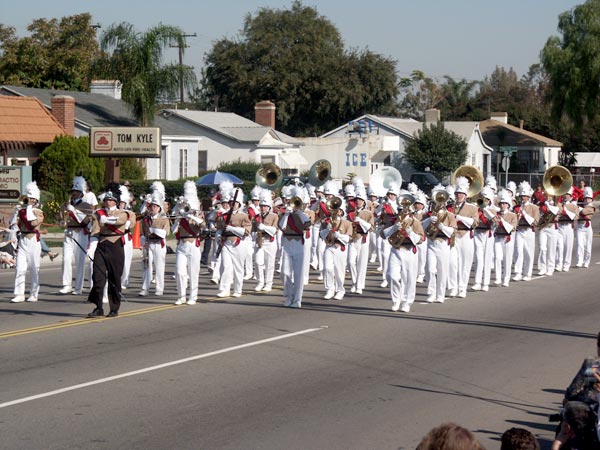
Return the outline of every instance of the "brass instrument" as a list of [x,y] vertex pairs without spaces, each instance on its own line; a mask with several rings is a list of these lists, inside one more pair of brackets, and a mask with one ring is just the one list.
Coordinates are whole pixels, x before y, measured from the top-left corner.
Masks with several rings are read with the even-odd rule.
[[384,166],[373,173],[370,178],[370,186],[373,193],[379,197],[385,197],[389,188],[392,184],[396,184],[400,188],[402,184],[402,176],[398,170],[391,166]]
[[410,194],[404,194],[399,197],[398,202],[400,207],[399,216],[398,214],[399,229],[389,236],[388,241],[392,246],[393,248],[398,249],[402,246],[406,237],[405,232],[405,228],[409,226],[410,212],[410,208],[415,201],[415,197]]
[[313,164],[309,170],[308,181],[311,185],[317,187],[322,185],[331,179],[331,165],[329,161],[324,159],[320,159]]
[[451,180],[452,185],[456,184],[456,178],[461,177],[465,177],[469,182],[469,190],[467,194],[467,198],[471,198],[474,197],[480,193],[484,185],[484,178],[482,173],[477,167],[470,165],[461,165],[453,174]]
[[290,204],[294,210],[303,210],[304,208],[304,203],[301,197],[297,196],[295,196],[290,199]]
[[17,207],[20,208],[25,207],[28,205],[29,201],[27,194],[23,194],[21,195],[20,195],[17,201]]
[[[441,190],[436,192],[432,199],[435,205],[432,209],[432,216],[435,215],[438,219],[438,223],[443,221],[447,214],[447,210],[445,209],[447,201],[450,196],[447,190]],[[438,230],[437,223],[432,222],[428,226],[426,233],[427,236],[434,238],[437,236]]]
[[326,205],[331,215],[331,228],[328,234],[325,239],[326,245],[331,245],[335,244],[336,238],[335,240],[334,233],[338,228],[341,221],[341,207],[343,202],[341,198],[336,196],[334,196],[327,200]]
[[264,189],[275,190],[280,187],[283,181],[283,174],[281,170],[277,164],[273,163],[266,163],[261,166],[257,171],[255,177],[255,181],[258,186]]
[[[542,181],[543,188],[550,196],[554,197],[563,195],[568,192],[573,184],[573,177],[569,170],[564,167],[559,165],[555,165],[548,168],[545,172]],[[556,215],[549,210],[547,212],[541,215],[537,225],[541,229],[553,222],[554,222]]]

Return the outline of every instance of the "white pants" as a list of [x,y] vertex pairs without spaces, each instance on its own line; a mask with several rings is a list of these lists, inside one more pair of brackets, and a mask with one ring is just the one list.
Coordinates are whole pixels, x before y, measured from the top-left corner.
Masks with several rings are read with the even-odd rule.
[[347,247],[343,252],[340,245],[334,245],[326,246],[324,253],[324,269],[323,273],[324,277],[324,285],[326,293],[345,294],[344,282],[346,265],[347,263]]
[[539,242],[538,269],[541,275],[545,274],[552,275],[554,271],[556,258],[556,241],[558,234],[558,232],[553,224],[552,224],[540,230],[538,242]]
[[383,268],[382,275],[384,281],[387,280],[389,284],[390,280],[387,278],[388,272],[388,268],[391,250],[392,250],[392,247],[388,240],[389,239],[381,238],[379,242],[380,248],[380,266]]
[[475,284],[479,284],[485,286],[489,286],[490,282],[494,251],[494,239],[489,230],[476,230],[474,237],[475,261]]
[[88,258],[87,256],[86,260],[86,264],[89,264],[88,268],[90,289],[93,287],[93,262],[95,255],[95,251],[98,245],[98,241],[95,237],[94,239],[90,239],[90,242],[87,251]]
[[302,240],[298,239],[294,239],[282,238],[282,256],[281,275],[286,306],[294,305],[300,307],[303,293],[304,285],[302,281],[303,277],[305,259],[304,256],[304,246]]
[[89,239],[89,235],[84,232],[83,229],[70,229],[69,232],[73,232],[71,236],[65,235],[63,242],[62,278],[62,285],[72,287],[72,279],[73,271],[72,264],[74,259],[75,265],[75,291],[81,291],[83,287]]
[[446,239],[428,238],[427,271],[428,282],[427,291],[428,296],[432,297],[435,296],[439,301],[444,299],[446,290],[449,270],[449,264],[451,248]]
[[531,227],[519,227],[514,235],[515,241],[515,248],[516,258],[514,264],[514,273],[517,275],[522,275],[527,277],[531,277],[533,272],[535,245],[535,233]]
[[233,283],[233,294],[242,294],[244,274],[244,261],[246,254],[247,248],[242,238],[237,246],[234,241],[227,240],[222,248],[221,255],[221,271],[219,287],[221,292],[230,292]]
[[320,239],[319,234],[321,226],[321,222],[315,222],[311,227],[310,253],[311,257],[310,260],[310,264],[315,268],[319,268],[319,257],[317,249],[318,245]]
[[378,255],[377,240],[377,233],[375,232],[368,233],[369,252],[369,256],[370,260],[375,261]]
[[176,281],[177,285],[178,299],[186,298],[186,292],[189,280],[189,295],[188,300],[193,302],[197,301],[201,251],[199,246],[197,247],[195,241],[191,242],[179,240],[176,250]]
[[[577,262],[577,267],[589,267],[591,260],[591,256],[593,236],[593,231],[591,226],[591,222],[586,222],[582,221],[577,223],[576,227],[577,245],[577,250],[576,254]],[[589,223],[590,226],[586,227]]]
[[426,274],[426,270],[427,250],[428,246],[427,241],[430,238],[425,238],[427,239],[417,245],[418,268],[417,275],[417,279],[422,282]]
[[274,274],[277,249],[277,244],[274,239],[271,243],[269,236],[265,234],[261,248],[257,246],[255,250],[254,260],[255,264],[255,274],[257,278],[259,286],[263,286],[269,289],[272,288]]
[[556,268],[560,270],[567,271],[570,269],[572,258],[574,239],[574,235],[573,222],[559,222],[557,242]]
[[361,291],[365,289],[366,274],[369,257],[369,249],[368,234],[365,237],[366,242],[363,243],[362,235],[356,242],[351,242],[348,246],[348,265],[350,269],[352,284],[357,290]]
[[309,283],[310,265],[311,259],[311,251],[312,233],[309,238],[306,238],[306,230],[305,232],[304,256],[305,262],[304,261],[303,279],[303,283],[307,286]]
[[247,280],[254,276],[254,261],[255,235],[251,237],[247,237],[241,241],[240,245],[242,245],[245,247],[244,270],[244,276]]
[[455,246],[457,250],[457,256],[458,256],[456,276],[458,292],[466,292],[468,286],[471,270],[473,264],[474,250],[474,240],[471,238],[469,230],[461,237],[456,236],[456,242]]
[[413,246],[403,246],[398,249],[392,248],[390,254],[388,266],[388,278],[390,285],[391,298],[394,305],[402,304],[413,305],[416,293],[416,283],[418,268],[418,257],[416,250]]
[[29,270],[31,287],[30,292],[31,296],[37,298],[39,293],[40,285],[39,275],[41,254],[41,246],[36,237],[30,238],[22,237],[19,240],[15,269],[15,280],[14,295],[25,295],[25,289],[26,275]]
[[498,236],[494,238],[494,252],[495,274],[497,284],[502,283],[508,285],[510,280],[513,257],[514,246],[512,242],[512,236]]
[[130,238],[130,234],[126,233],[124,237],[125,238],[124,253],[124,260],[123,271],[121,279],[121,286],[126,288],[129,287],[130,281],[130,272],[132,260],[133,252],[133,242]]
[[458,291],[458,274],[457,276],[458,268],[458,250],[456,245],[450,247],[449,261],[448,265],[447,288],[451,291]]
[[167,251],[165,242],[164,246],[159,242],[150,242],[148,250],[148,265],[144,272],[142,290],[149,291],[152,278],[152,267],[154,264],[155,270],[155,292],[159,295],[163,294],[164,288],[165,260]]

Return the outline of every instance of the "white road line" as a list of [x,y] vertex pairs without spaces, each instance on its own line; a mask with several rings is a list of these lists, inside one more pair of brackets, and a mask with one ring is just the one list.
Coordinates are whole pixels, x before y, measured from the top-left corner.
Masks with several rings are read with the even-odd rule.
[[83,383],[48,392],[27,397],[7,402],[0,403],[0,408],[4,408],[10,406],[52,396],[79,389],[115,380],[132,376],[157,370],[172,366],[181,364],[225,353],[280,340],[314,332],[322,330],[328,327],[324,326],[319,328],[313,328],[252,342],[231,347],[170,362],[165,363],[125,373]]

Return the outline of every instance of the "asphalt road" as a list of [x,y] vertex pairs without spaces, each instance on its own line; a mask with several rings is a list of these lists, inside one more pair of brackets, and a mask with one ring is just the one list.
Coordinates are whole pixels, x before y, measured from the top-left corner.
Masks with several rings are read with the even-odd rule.
[[[556,412],[564,390],[585,356],[593,354],[600,321],[598,294],[600,287],[600,241],[596,238],[592,266],[484,292],[470,292],[466,299],[450,299],[444,304],[428,305],[423,285],[418,288],[417,300],[410,314],[392,313],[388,290],[379,288],[380,276],[372,265],[363,297],[348,294],[343,301],[322,300],[323,288],[313,275],[301,311],[282,307],[280,288],[269,294],[254,294],[254,282],[246,282],[243,298],[220,301],[206,272],[201,275],[201,300],[196,306],[175,306],[175,281],[168,276],[165,297],[136,297],[137,289],[126,290],[129,301],[123,305],[119,318],[90,320],[84,317],[92,309],[83,296],[60,295],[60,260],[42,266],[40,302],[11,304],[13,271],[1,270],[0,341],[0,449],[413,449],[428,430],[444,421],[454,421],[474,431],[487,449],[498,449],[501,432],[516,425],[533,431],[547,449],[555,425],[547,423],[547,415]],[[134,261],[133,285],[140,285],[139,261]],[[172,254],[167,261],[169,271],[175,266]]]

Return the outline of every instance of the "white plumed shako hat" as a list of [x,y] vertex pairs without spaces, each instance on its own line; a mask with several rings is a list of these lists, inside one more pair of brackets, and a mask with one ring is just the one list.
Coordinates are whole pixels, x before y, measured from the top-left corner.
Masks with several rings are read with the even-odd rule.
[[26,184],[26,194],[28,198],[33,198],[37,200],[38,201],[40,201],[40,190],[35,181],[33,181]]
[[469,189],[470,185],[468,179],[465,177],[460,176],[456,178],[455,183],[454,193],[462,193],[466,195],[468,194]]

